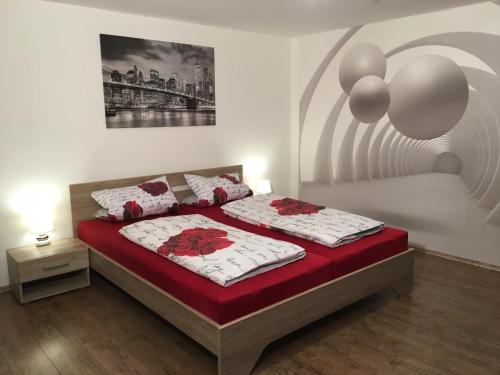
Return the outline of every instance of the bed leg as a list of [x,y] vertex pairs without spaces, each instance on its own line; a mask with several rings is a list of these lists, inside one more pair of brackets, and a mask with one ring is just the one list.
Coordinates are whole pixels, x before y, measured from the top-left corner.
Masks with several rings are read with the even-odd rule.
[[237,348],[225,348],[218,357],[218,375],[249,375],[252,371],[260,356],[265,346],[253,346],[255,347]]
[[413,288],[413,281],[414,261],[414,257],[415,251],[410,251],[412,252],[408,252],[404,259],[404,264],[401,265],[405,272],[394,281],[391,285],[391,287],[396,294],[400,297],[410,293]]
[[411,292],[413,288],[413,270],[403,277],[398,279],[398,280],[391,285],[391,287],[398,296],[399,297],[401,297]]

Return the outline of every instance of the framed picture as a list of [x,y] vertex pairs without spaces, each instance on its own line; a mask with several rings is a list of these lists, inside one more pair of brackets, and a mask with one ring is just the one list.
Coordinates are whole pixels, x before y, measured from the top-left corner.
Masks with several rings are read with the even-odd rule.
[[131,128],[185,126],[207,126],[216,124],[215,95],[214,49],[209,47],[102,34],[100,40],[106,128]]

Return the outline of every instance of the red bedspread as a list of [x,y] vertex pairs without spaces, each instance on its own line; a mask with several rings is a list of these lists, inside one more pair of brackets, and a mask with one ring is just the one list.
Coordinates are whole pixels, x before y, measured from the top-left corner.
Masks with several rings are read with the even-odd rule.
[[78,236],[91,247],[164,290],[219,324],[223,324],[338,277],[403,251],[407,249],[407,233],[396,229],[388,228],[380,233],[334,249],[325,246],[246,223],[224,215],[220,207],[200,208],[181,205],[180,214],[199,213],[226,224],[251,232],[294,243],[305,248],[308,254],[304,259],[224,288],[211,281],[181,267],[170,261],[142,248],[123,237],[117,230],[131,222],[110,222],[99,220],[89,220],[81,222],[78,226]]

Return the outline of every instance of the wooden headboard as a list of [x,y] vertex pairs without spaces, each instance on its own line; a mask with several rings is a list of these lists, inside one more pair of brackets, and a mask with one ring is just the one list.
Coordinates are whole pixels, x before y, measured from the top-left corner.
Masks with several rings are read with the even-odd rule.
[[93,218],[100,206],[91,198],[91,192],[99,190],[136,185],[161,176],[166,175],[169,183],[179,202],[186,197],[193,193],[187,186],[184,174],[192,174],[210,177],[226,173],[238,173],[241,181],[243,178],[243,169],[242,165],[230,166],[181,172],[169,173],[120,179],[75,184],[69,185],[72,219],[73,231],[75,236],[77,226],[80,221]]

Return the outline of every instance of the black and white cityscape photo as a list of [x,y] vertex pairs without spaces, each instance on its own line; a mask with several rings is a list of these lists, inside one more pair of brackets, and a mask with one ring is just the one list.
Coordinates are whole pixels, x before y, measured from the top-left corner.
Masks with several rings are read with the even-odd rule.
[[101,34],[100,40],[106,124],[107,128],[161,127],[180,126],[197,126],[216,125],[215,109],[215,91],[214,48],[208,47]]

